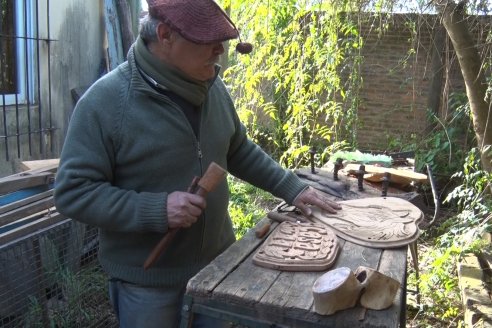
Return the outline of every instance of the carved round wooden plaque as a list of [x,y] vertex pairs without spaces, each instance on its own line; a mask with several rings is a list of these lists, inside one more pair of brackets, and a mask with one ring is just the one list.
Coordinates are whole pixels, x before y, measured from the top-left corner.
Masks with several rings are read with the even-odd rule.
[[421,210],[411,203],[403,199],[392,197],[379,197],[375,198],[368,198],[344,201],[338,202],[343,208],[334,214],[325,212],[316,207],[312,207],[313,215],[314,219],[318,222],[323,223],[332,228],[339,237],[365,246],[379,248],[388,248],[404,246],[416,240],[420,234],[419,229],[417,224],[423,217]]
[[253,258],[253,262],[260,266],[287,271],[324,271],[333,265],[339,250],[338,240],[336,235],[330,228],[323,224],[310,222],[306,223],[286,222],[279,224],[257,251]]

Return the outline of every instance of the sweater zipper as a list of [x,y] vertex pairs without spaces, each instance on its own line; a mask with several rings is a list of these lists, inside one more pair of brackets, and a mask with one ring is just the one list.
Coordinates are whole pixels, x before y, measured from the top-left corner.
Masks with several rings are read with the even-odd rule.
[[[202,159],[203,157],[200,140],[201,140],[202,124],[202,120],[203,118],[201,113],[200,117],[198,135],[196,136],[197,144],[197,150],[201,176],[203,176],[204,172]],[[199,247],[199,251],[198,252],[196,261],[199,262],[199,259],[201,256],[203,249],[204,238],[206,222],[206,216],[204,211],[202,214],[203,225],[202,223],[202,229]],[[200,110],[202,114],[203,112],[203,106],[202,104]]]
[[[192,133],[195,137],[197,144],[197,152],[199,164],[200,171],[200,175],[203,175],[204,171],[203,170],[203,166],[202,161],[203,155],[200,143],[200,139],[199,136],[195,136],[191,125],[188,121],[188,120],[184,114],[182,109],[177,104],[173,103],[172,105],[174,105],[178,106],[177,110],[181,113],[185,120],[188,124]],[[147,82],[155,87],[155,88],[163,90],[167,90],[168,89],[162,86],[156,81],[137,66],[138,69],[141,74]],[[158,93],[160,97],[165,97],[166,101],[167,103],[169,98],[165,96],[160,93]],[[201,131],[201,115],[200,118],[200,123],[199,121],[200,126],[199,131]],[[203,104],[202,107],[200,110],[203,110]]]
[[202,160],[203,156],[200,142],[197,138],[197,153],[200,164],[200,171],[203,175]]

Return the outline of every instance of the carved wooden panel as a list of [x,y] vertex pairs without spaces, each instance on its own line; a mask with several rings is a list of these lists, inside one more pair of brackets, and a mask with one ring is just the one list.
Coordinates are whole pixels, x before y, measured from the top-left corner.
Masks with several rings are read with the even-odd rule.
[[380,248],[385,248],[400,247],[415,241],[418,237],[420,232],[417,224],[423,217],[421,210],[406,200],[394,197],[378,197],[376,198],[368,198],[344,201],[338,203],[343,207],[335,214],[329,213],[322,211],[318,208],[312,207],[313,213],[313,219],[318,222],[323,223],[332,228],[338,236],[342,238],[364,246]]
[[253,258],[253,262],[258,265],[270,268],[287,271],[323,271],[331,267],[335,260],[339,250],[338,240],[336,235],[330,228],[323,224],[310,222],[306,223],[287,222],[281,222],[257,251]]

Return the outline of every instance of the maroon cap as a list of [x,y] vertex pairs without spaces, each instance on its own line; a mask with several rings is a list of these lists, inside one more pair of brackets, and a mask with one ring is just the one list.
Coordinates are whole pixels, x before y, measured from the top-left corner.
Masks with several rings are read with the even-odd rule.
[[201,44],[221,42],[231,39],[237,38],[239,34],[237,29],[224,11],[212,0],[147,0],[150,16],[159,19],[168,24],[185,38],[193,42]]

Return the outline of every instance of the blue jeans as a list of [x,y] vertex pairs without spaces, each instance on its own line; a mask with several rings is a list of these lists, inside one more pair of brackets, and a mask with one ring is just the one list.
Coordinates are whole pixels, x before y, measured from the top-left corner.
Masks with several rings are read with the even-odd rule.
[[[111,303],[119,322],[121,328],[175,328],[179,326],[183,295],[185,290],[185,286],[180,286],[176,288],[163,288],[145,287],[117,280],[109,280],[109,294]],[[215,328],[230,327],[230,323],[195,313],[192,327],[209,328]]]

